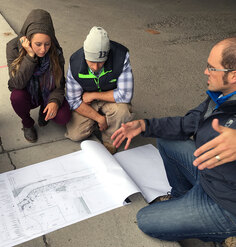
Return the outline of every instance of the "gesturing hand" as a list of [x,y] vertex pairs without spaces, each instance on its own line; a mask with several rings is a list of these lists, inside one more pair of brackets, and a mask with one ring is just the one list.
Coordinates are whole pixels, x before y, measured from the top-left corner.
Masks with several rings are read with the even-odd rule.
[[125,150],[128,149],[129,145],[130,145],[131,141],[134,137],[138,135],[143,131],[144,131],[145,125],[144,120],[134,120],[136,121],[129,122],[121,125],[121,128],[120,128],[116,131],[114,133],[111,137],[112,140],[114,140],[113,145],[117,148],[120,146],[123,141],[127,138],[127,141],[125,146]]
[[198,169],[202,170],[206,168],[210,169],[222,164],[236,160],[236,130],[226,127],[219,125],[219,123],[218,119],[214,119],[212,122],[212,126],[214,130],[221,134],[220,135],[203,145],[194,152],[194,156],[198,157],[193,163],[193,165],[198,166]]

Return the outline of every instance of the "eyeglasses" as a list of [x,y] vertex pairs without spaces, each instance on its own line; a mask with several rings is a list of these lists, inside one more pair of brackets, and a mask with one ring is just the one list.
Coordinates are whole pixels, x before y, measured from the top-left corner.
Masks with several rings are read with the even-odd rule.
[[213,71],[217,71],[228,72],[236,70],[234,69],[217,69],[213,67],[209,64],[207,62],[207,68],[209,72]]

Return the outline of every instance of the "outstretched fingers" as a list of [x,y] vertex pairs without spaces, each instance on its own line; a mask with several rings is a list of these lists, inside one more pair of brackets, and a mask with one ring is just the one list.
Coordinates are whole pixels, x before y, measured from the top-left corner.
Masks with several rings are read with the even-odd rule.
[[117,130],[112,134],[111,138],[112,140],[116,139],[118,135],[122,132],[121,128]]
[[120,134],[119,138],[115,138],[117,139],[113,142],[113,145],[117,148],[119,148],[122,143],[125,139],[125,136],[121,135]]

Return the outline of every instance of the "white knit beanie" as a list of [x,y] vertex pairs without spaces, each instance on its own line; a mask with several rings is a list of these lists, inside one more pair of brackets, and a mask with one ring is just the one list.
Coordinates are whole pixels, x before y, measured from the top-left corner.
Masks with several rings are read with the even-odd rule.
[[107,33],[102,27],[98,27],[94,26],[90,31],[86,38],[86,40],[84,42],[84,47],[83,45],[85,55],[85,59],[92,62],[105,62],[107,59],[110,48],[110,41]]

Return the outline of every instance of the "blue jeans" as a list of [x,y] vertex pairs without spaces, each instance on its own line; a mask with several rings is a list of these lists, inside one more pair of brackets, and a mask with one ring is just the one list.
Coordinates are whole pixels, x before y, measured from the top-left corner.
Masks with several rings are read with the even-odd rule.
[[159,139],[157,141],[158,148],[163,159],[169,182],[172,187],[171,193],[174,198],[168,201],[158,202],[152,204],[140,210],[137,215],[138,226],[142,231],[150,236],[161,239],[171,241],[177,241],[189,238],[198,238],[204,241],[211,241],[220,242],[230,236],[236,236],[236,217],[216,204],[204,191],[199,182],[199,173],[197,168],[192,165],[194,158],[193,153],[196,148],[194,143],[192,140],[182,141],[174,141]]

